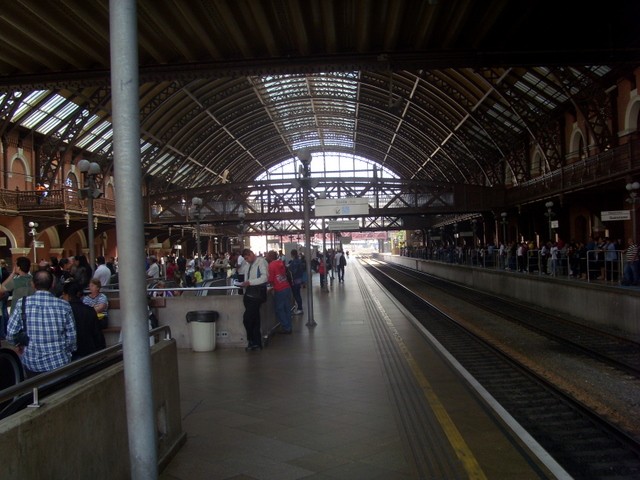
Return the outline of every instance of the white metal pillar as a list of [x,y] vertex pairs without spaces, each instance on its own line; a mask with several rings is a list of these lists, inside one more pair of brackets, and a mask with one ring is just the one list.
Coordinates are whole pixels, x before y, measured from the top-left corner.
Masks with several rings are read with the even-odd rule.
[[120,270],[119,276],[121,309],[124,313],[123,326],[124,368],[131,474],[130,478],[134,480],[158,479],[155,415],[153,405],[150,351],[149,347],[145,265],[142,253],[145,247],[143,206],[140,191],[142,180],[140,161],[140,140],[137,17],[136,0],[110,0],[111,79],[113,118],[114,173],[117,187],[116,206],[116,225],[120,264],[128,267]]

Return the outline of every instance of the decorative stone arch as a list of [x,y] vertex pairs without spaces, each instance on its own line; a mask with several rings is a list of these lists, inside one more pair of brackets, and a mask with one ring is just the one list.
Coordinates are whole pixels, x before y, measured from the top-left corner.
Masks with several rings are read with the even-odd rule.
[[30,163],[24,156],[20,151],[11,157],[9,161],[8,174],[8,179],[13,179],[15,171],[15,163],[17,162],[21,164],[24,170],[24,184],[20,185],[26,190],[28,188],[28,184],[33,182],[33,175]]
[[76,250],[74,245],[69,245],[67,241],[73,240],[77,240],[77,244],[79,244],[80,250],[85,251],[83,250],[88,250],[88,242],[87,237],[83,228],[80,228],[67,237],[64,244],[60,247],[66,247],[70,250]]
[[59,234],[57,228],[52,226],[53,227],[49,227],[41,232],[42,233],[39,234],[46,233],[49,239],[50,244],[51,248],[59,248],[60,246],[60,239]]
[[540,150],[540,149],[536,148],[533,154],[531,174],[534,177],[538,175],[542,175],[546,173],[546,162],[544,156]]
[[[78,181],[78,177],[75,171],[74,166],[72,166],[72,170],[68,171],[64,183],[64,192],[67,201],[70,205],[78,199],[78,195],[77,193],[79,186]],[[67,184],[70,183],[70,185]]]
[[584,134],[576,122],[575,124],[574,122],[572,131],[570,135],[569,144],[569,148],[567,156],[567,159],[575,160],[582,159],[586,157],[586,144]]
[[14,248],[18,246],[18,243],[12,231],[1,225],[0,226],[0,231],[4,233],[7,237],[9,241]]
[[79,181],[78,177],[74,171],[69,171],[67,174],[65,181],[65,185],[66,187],[67,180],[71,180],[72,186],[66,188],[72,188],[75,190],[77,190],[79,186]]
[[105,198],[111,199],[115,199],[115,188],[114,181],[112,176],[111,175],[107,181],[105,178],[104,191],[103,193]]
[[619,135],[624,135],[632,133],[638,130],[638,119],[640,115],[640,96],[638,93],[637,88],[631,92],[628,104],[627,105],[624,118],[624,123],[623,130]]

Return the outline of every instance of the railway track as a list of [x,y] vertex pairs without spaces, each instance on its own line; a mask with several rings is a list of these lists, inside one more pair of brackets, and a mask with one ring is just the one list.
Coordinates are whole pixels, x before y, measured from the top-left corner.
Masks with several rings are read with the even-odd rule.
[[501,317],[569,347],[631,375],[640,379],[640,344],[626,338],[572,321],[563,316],[555,315],[530,306],[508,300],[434,277],[424,273],[393,265],[378,266],[392,278],[397,278],[396,273],[416,280],[426,287],[444,292],[485,311]]
[[[416,286],[409,287],[407,277],[398,281],[389,276],[387,268],[366,264],[365,268],[387,288],[493,396],[575,479],[613,479],[640,478],[640,445],[637,440],[552,384],[522,364],[460,324],[412,291]],[[560,335],[553,340],[562,341]]]

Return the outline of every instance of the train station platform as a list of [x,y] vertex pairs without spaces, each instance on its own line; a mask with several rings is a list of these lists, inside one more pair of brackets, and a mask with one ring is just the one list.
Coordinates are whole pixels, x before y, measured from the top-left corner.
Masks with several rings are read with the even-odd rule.
[[162,480],[227,479],[437,479],[466,478],[524,479],[561,477],[565,474],[545,454],[507,415],[498,416],[499,406],[479,393],[474,384],[411,319],[411,314],[395,303],[353,257],[346,267],[345,283],[334,282],[326,293],[314,283],[315,326],[307,326],[306,315],[294,317],[294,332],[290,335],[275,335],[263,350],[246,352],[239,348],[218,349],[208,352],[178,351],[182,421],[188,439],[159,476]]

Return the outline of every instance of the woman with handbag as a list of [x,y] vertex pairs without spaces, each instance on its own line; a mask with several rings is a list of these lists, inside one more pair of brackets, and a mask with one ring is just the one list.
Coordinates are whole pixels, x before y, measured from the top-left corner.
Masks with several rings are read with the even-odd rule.
[[100,291],[101,287],[101,282],[97,279],[90,279],[89,286],[89,293],[81,298],[84,304],[94,308],[97,314],[101,329],[105,329],[108,325],[108,310],[109,304],[108,297]]

